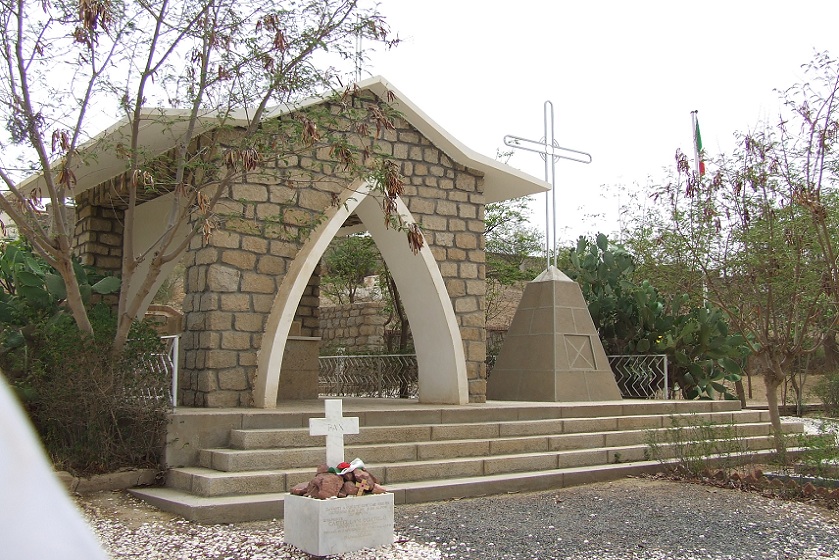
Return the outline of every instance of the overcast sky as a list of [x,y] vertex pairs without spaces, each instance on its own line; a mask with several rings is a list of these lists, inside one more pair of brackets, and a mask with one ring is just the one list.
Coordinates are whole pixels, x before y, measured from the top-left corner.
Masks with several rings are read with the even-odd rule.
[[[802,79],[801,65],[813,59],[813,52],[826,50],[839,58],[839,34],[834,30],[839,17],[839,0],[781,2],[736,0],[695,2],[522,0],[492,3],[485,0],[382,0],[380,9],[404,42],[393,51],[374,54],[369,73],[383,76],[452,135],[474,150],[493,158],[506,133],[539,140],[543,134],[543,104],[548,99],[554,103],[557,141],[562,146],[592,153],[591,165],[562,161],[557,169],[561,232],[567,240],[582,234],[616,230],[619,203],[603,185],[628,186],[663,180],[678,148],[692,155],[690,110],[697,109],[706,153],[730,151],[733,132],[753,128],[760,120],[773,119],[780,109],[775,89],[787,88]],[[544,166],[538,155],[519,151],[508,163],[541,178]],[[533,220],[543,228],[544,202],[540,197]]]

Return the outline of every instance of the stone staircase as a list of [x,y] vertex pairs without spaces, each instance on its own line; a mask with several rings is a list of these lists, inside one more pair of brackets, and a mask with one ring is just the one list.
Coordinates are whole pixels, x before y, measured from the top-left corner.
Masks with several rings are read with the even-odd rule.
[[[359,416],[360,434],[346,437],[345,459],[361,458],[399,504],[549,489],[607,480],[660,469],[660,462],[651,460],[646,442],[653,430],[665,430],[675,420],[684,424],[711,423],[721,429],[733,427],[740,445],[753,454],[767,454],[773,445],[767,411],[741,410],[737,401],[617,401],[598,403],[527,403],[497,402],[462,406],[420,405],[413,401],[344,399],[344,416]],[[230,425],[223,445],[212,445],[193,455],[196,465],[168,469],[165,487],[137,488],[130,492],[160,508],[199,522],[233,522],[277,518],[283,515],[283,498],[292,486],[311,479],[317,465],[324,462],[324,438],[309,436],[308,418],[323,416],[323,401],[311,401],[288,410],[262,411],[175,411],[198,422],[203,412],[208,426]],[[801,432],[801,424],[786,424],[785,431]]]

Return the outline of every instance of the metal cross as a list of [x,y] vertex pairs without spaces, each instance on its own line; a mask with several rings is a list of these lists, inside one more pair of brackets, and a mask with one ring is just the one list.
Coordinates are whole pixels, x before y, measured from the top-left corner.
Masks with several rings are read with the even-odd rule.
[[553,249],[554,261],[554,266],[557,265],[556,183],[556,163],[561,159],[567,159],[587,164],[591,163],[592,158],[589,153],[562,147],[557,143],[554,133],[554,115],[553,104],[547,100],[544,104],[544,136],[539,140],[533,140],[511,135],[504,136],[504,144],[510,147],[538,153],[545,163],[545,181],[551,184],[551,191],[546,194],[546,251],[547,269],[551,264],[551,249]]

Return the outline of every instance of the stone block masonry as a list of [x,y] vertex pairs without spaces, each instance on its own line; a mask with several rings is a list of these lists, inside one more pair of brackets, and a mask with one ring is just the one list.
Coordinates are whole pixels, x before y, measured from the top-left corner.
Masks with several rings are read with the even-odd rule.
[[387,319],[384,302],[374,301],[324,307],[320,308],[320,316],[321,348],[326,350],[344,348],[349,353],[380,352],[386,347],[385,340],[385,323]]
[[109,183],[83,193],[75,200],[78,210],[76,218],[75,237],[75,244],[84,264],[112,273],[119,273],[121,269],[123,222],[124,210],[117,205],[112,204],[108,195],[112,188]]
[[[263,153],[261,166],[230,186],[217,207],[218,221],[209,245],[198,236],[192,242],[184,258],[186,269],[184,310],[186,330],[181,341],[183,358],[179,404],[187,406],[212,407],[250,407],[263,331],[281,282],[314,227],[318,225],[327,209],[352,181],[332,150],[320,144],[310,147],[292,146],[278,131],[275,145],[282,147],[283,153]],[[393,129],[382,129],[372,148],[375,152],[390,155],[397,162],[405,183],[402,199],[419,224],[447,287],[464,343],[470,402],[484,402],[486,381],[484,311],[484,201],[482,173],[455,162],[403,118],[396,117]],[[110,185],[97,186],[80,206],[76,241],[87,262],[111,270],[118,269],[119,248],[108,244],[119,238],[120,211],[105,194]],[[314,272],[294,318],[301,325],[300,336],[319,336],[319,273]],[[323,136],[356,129],[340,119],[337,107],[325,104],[335,118]],[[373,101],[359,96],[352,100],[359,111]],[[368,140],[345,133],[362,146]],[[279,119],[295,119],[293,113]]]

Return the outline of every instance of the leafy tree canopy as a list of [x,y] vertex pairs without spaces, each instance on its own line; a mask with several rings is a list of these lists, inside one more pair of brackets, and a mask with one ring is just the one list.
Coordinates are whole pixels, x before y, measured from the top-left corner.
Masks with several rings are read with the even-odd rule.
[[372,238],[366,235],[354,235],[334,240],[322,259],[322,266],[321,291],[326,295],[341,303],[354,303],[359,289],[363,284],[365,277],[379,273],[381,257]]
[[[374,177],[387,201],[400,192],[401,180],[393,165],[375,151],[375,137],[391,125],[392,112],[385,102],[361,103],[342,81],[365,56],[355,45],[396,44],[377,9],[364,9],[357,0],[243,0],[150,1],[17,2],[0,0],[0,118],[6,125],[0,136],[0,180],[7,194],[0,198],[0,208],[13,220],[32,247],[64,280],[67,307],[82,332],[93,332],[73,263],[74,224],[66,211],[85,165],[95,165],[102,154],[117,155],[124,171],[115,181],[124,207],[121,279],[114,350],[125,345],[130,327],[166,263],[177,260],[196,235],[208,239],[215,224],[215,204],[230,186],[265,162],[295,154],[294,149],[324,149],[348,177]],[[170,192],[167,231],[148,246],[134,246],[135,209],[147,196]],[[273,107],[290,107],[303,97],[336,91],[331,111],[300,111],[286,119],[264,119]],[[165,155],[147,152],[141,132],[152,122],[175,138]],[[125,136],[115,139],[96,135],[119,117],[127,123]],[[53,210],[44,221],[38,204],[46,199]],[[32,173],[41,177],[35,188],[20,181]],[[137,272],[141,262],[148,263],[148,272]],[[179,228],[188,230],[187,240],[178,235]]]

